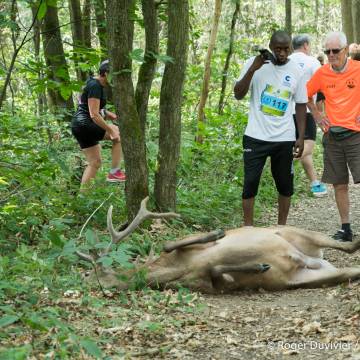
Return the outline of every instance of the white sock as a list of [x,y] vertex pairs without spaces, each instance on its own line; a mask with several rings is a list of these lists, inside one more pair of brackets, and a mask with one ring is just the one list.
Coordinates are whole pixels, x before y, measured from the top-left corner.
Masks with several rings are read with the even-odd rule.
[[316,180],[312,182],[311,185],[311,186],[315,186],[320,185],[320,181],[318,180]]
[[110,170],[110,174],[114,174],[119,170],[121,169],[118,168],[113,168]]

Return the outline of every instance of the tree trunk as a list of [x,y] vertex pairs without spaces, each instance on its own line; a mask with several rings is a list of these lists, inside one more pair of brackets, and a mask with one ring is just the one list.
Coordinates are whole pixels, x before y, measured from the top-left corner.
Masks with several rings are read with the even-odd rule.
[[208,96],[209,90],[209,85],[211,70],[211,61],[213,50],[214,49],[217,35],[219,21],[221,13],[222,0],[215,0],[215,7],[213,20],[209,44],[206,57],[205,63],[204,76],[203,80],[202,89],[198,111],[198,130],[197,141],[202,143],[203,139],[201,132],[205,122],[204,110]]
[[291,0],[285,0],[285,29],[287,33],[291,36],[292,34],[292,13]]
[[235,28],[238,17],[240,10],[240,0],[236,0],[235,8],[232,19],[230,33],[229,47],[224,67],[222,75],[222,84],[221,91],[218,108],[218,113],[222,115],[223,109],[227,83],[228,73],[231,57],[233,52],[233,45],[235,33]]
[[352,0],[352,14],[353,34],[353,41],[347,43],[355,42],[356,43],[360,43],[360,0]]
[[[40,35],[41,29],[41,25],[40,21],[36,19],[37,13],[37,6],[34,4],[32,4],[31,9],[34,23],[33,30],[33,38],[34,50],[35,58],[37,62],[40,62],[40,43],[41,39]],[[37,112],[38,116],[43,114],[45,109],[46,99],[43,93],[38,93],[37,98]],[[42,70],[39,70],[37,76],[39,82],[43,78],[43,74]]]
[[341,0],[341,4],[342,22],[342,27],[343,31],[346,35],[349,44],[354,42],[353,20],[352,15],[352,0]]
[[104,61],[107,57],[107,37],[106,24],[105,11],[104,0],[94,0],[94,8],[96,21],[97,31],[101,52],[101,57]]
[[79,68],[78,63],[83,62],[83,58],[82,53],[84,45],[84,39],[82,18],[80,0],[69,0],[69,9],[70,15],[73,44],[74,60],[77,77],[78,81],[82,82],[86,80],[86,73]]
[[52,6],[48,5],[46,14],[43,20],[42,29],[42,35],[44,55],[47,66],[47,74],[53,85],[48,87],[48,93],[53,113],[58,113],[58,110],[64,110],[68,113],[66,117],[68,121],[72,118],[69,113],[74,110],[74,106],[71,92],[68,88],[70,79],[62,42],[59,24],[57,6]]
[[145,198],[148,194],[148,172],[146,158],[146,149],[144,135],[142,131],[139,116],[137,111],[133,84],[132,79],[132,66],[129,54],[132,50],[134,26],[132,14],[134,10],[135,0],[107,0],[106,14],[108,37],[108,45],[110,57],[110,63],[112,68],[114,104],[119,118],[119,124],[124,156],[127,178],[125,190],[129,221],[135,216],[139,208],[141,200]]
[[315,30],[318,31],[319,14],[319,0],[315,0],[315,11],[314,18],[315,26]]
[[83,33],[83,43],[86,48],[91,48],[91,0],[84,0],[82,15]]
[[156,0],[142,0],[142,8],[144,20],[145,34],[146,43],[145,48],[144,61],[139,70],[138,80],[135,94],[137,109],[140,119],[142,130],[145,137],[146,119],[148,105],[148,101],[152,83],[156,68],[156,58],[154,55],[158,54],[159,42],[159,30],[157,17]]
[[165,68],[162,82],[160,98],[160,125],[159,142],[158,165],[155,177],[155,181],[154,190],[156,203],[159,209],[164,210],[176,209],[176,187],[177,183],[176,170],[179,158],[181,133],[181,117],[182,93],[186,67],[189,29],[189,7],[188,0],[168,0],[168,32],[167,55],[173,59],[173,62],[167,62]]

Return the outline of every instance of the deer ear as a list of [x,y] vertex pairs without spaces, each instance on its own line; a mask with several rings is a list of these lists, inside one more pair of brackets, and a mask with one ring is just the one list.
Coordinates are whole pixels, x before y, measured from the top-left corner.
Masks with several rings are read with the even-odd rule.
[[234,282],[234,279],[231,275],[227,274],[222,274],[223,279],[227,282],[231,283]]

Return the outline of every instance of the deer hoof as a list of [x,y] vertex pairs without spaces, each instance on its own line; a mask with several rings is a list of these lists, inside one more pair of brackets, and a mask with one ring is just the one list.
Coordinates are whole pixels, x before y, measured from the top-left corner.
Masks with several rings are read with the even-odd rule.
[[268,264],[260,264],[261,271],[262,273],[267,271],[272,267]]

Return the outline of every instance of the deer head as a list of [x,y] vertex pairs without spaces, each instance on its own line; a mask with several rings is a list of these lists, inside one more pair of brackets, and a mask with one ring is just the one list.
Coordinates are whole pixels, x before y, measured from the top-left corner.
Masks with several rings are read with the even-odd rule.
[[116,231],[113,225],[112,216],[113,206],[111,205],[108,210],[107,217],[107,228],[111,236],[111,240],[107,247],[102,252],[98,251],[93,251],[90,255],[76,250],[76,253],[81,259],[91,263],[94,269],[86,275],[86,280],[92,282],[97,281],[101,286],[108,287],[116,287],[120,289],[124,289],[128,287],[128,282],[124,278],[130,278],[138,271],[147,267],[147,265],[154,261],[154,254],[152,248],[146,262],[140,266],[137,260],[134,262],[135,268],[131,270],[125,271],[120,274],[113,269],[102,265],[98,260],[108,254],[113,244],[117,244],[124,240],[129,235],[137,229],[142,222],[148,219],[161,219],[177,218],[181,216],[175,212],[157,213],[151,212],[147,210],[147,203],[150,197],[147,197],[142,200],[140,208],[137,214],[130,224],[123,231]]

